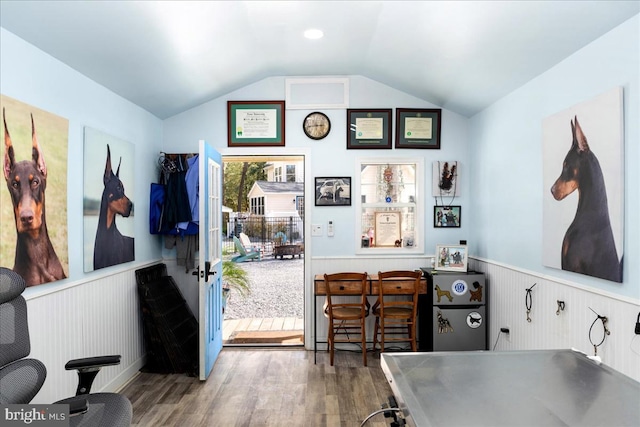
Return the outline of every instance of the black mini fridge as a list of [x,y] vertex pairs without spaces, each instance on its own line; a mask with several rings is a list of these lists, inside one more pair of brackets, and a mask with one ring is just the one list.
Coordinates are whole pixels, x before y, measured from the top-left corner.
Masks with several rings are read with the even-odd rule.
[[419,340],[419,351],[461,351],[484,350],[488,349],[487,336],[487,284],[483,273],[475,272],[452,272],[434,271],[430,269],[423,269],[427,282],[428,294],[424,296],[420,307]]

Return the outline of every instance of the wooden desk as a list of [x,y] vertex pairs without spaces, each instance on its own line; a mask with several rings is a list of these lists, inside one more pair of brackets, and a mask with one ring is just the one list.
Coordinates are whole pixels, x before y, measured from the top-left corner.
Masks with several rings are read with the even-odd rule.
[[[317,274],[314,279],[314,349],[314,364],[316,363],[317,345],[317,296],[326,296],[326,291],[323,274]],[[379,291],[378,288],[378,274],[368,274],[367,296],[377,296]],[[353,291],[352,295],[360,295],[361,291],[361,285],[359,281],[343,281],[342,285],[344,286],[347,291],[351,290]],[[412,285],[411,284],[412,280],[403,280],[383,279],[386,281],[398,282],[398,289]],[[426,295],[427,293],[427,280],[422,276],[420,283],[419,294]]]
[[[314,296],[321,296],[326,295],[326,291],[324,283],[324,275],[319,274],[314,277]],[[368,282],[367,295],[378,296],[378,274],[368,274]],[[354,295],[360,295],[360,283],[353,281],[343,281],[344,285],[347,290],[352,289],[354,290]],[[423,276],[420,283],[419,294],[427,294],[427,284],[426,280]],[[399,286],[404,287],[412,282],[409,280],[396,280]],[[390,281],[393,279],[385,279],[385,281]]]

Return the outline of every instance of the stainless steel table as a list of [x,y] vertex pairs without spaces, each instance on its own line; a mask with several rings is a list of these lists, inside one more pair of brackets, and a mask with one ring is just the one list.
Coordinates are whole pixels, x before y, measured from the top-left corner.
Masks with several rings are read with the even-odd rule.
[[570,350],[541,350],[535,351],[488,352],[385,353],[381,354],[381,366],[408,424],[416,427],[437,426],[605,426],[640,426],[640,383],[602,364],[598,364],[581,353]]

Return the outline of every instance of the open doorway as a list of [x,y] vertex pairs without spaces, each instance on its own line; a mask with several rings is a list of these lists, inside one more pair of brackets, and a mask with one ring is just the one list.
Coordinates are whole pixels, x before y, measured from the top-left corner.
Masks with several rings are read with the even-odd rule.
[[304,342],[304,211],[304,156],[263,156],[223,156],[223,277],[224,303],[223,346],[302,346]]

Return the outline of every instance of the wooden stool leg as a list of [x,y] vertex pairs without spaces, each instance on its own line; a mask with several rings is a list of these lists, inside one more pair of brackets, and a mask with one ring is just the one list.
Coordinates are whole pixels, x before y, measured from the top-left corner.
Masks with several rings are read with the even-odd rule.
[[376,317],[375,322],[374,331],[373,346],[373,350],[375,351],[377,347],[379,327],[379,317]]
[[330,366],[333,366],[334,362],[334,334],[333,323],[331,320],[329,324],[328,340],[328,344],[330,356]]
[[363,361],[363,365],[367,367],[367,358],[366,337],[366,332],[365,319],[364,316],[361,320],[361,339],[362,345]]

